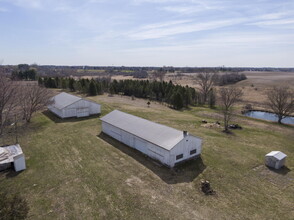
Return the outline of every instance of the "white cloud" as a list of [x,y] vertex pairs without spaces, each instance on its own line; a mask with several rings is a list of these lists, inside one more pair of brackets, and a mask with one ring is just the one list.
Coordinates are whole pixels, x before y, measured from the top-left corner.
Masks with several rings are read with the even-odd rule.
[[151,24],[146,25],[141,27],[141,29],[150,29],[161,28],[170,26],[175,25],[191,22],[193,21],[191,20],[172,20],[170,21],[157,23]]
[[74,12],[78,11],[78,8],[70,6],[65,4],[63,4],[56,6],[54,9],[54,11],[61,12]]
[[10,0],[9,2],[13,3],[15,5],[20,7],[33,8],[38,9],[36,8],[41,8],[42,6],[42,1],[40,0]]
[[[252,23],[251,23],[252,25],[263,26],[277,26],[281,28],[284,28],[285,26],[283,25],[290,25],[287,27],[294,28],[294,19],[280,19],[278,20],[269,20],[263,21]],[[281,26],[282,24],[282,27]]]
[[292,39],[294,39],[294,34],[271,34],[266,33],[246,32],[226,32],[228,33],[217,34],[213,34],[202,39],[196,40],[187,41],[180,43],[176,43],[172,42],[170,45],[162,46],[163,45],[156,46],[146,47],[127,49],[123,50],[126,52],[133,53],[139,52],[142,53],[150,51],[182,52],[189,51],[195,51],[198,49],[205,49],[208,51],[219,51],[220,48],[235,48],[236,50],[240,50],[240,48],[247,49],[252,49],[253,52],[256,48],[275,47],[291,45],[294,46],[294,43]]
[[[147,28],[141,28],[141,30],[135,31],[131,33],[128,33],[128,36],[133,39],[138,40],[153,39],[157,39],[175,35],[195,32],[208,30],[217,29],[223,27],[234,25],[242,23],[243,19],[233,19],[231,20],[210,21],[206,22],[188,23],[182,24],[182,23],[174,25],[173,24],[168,26],[169,27],[157,28],[151,28],[148,30],[144,30]],[[156,24],[152,25],[156,27]]]

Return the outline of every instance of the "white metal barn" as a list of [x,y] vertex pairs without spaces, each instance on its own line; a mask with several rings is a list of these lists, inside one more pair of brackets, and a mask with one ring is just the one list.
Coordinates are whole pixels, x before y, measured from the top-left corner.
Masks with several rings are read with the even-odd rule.
[[53,104],[49,105],[48,108],[49,110],[61,118],[78,117],[86,117],[90,115],[97,114],[101,113],[101,105],[97,103],[87,100],[81,98],[64,92],[62,92],[52,98]]
[[180,131],[170,127],[153,122],[116,110],[115,110],[101,118],[102,124],[102,131],[108,135],[125,144],[140,151],[154,159],[155,159],[170,167],[174,167],[175,164],[198,156],[200,155],[202,147],[201,146],[202,140],[199,138],[191,135],[184,131]]
[[273,151],[265,155],[265,164],[270,167],[277,169],[279,169],[285,165],[285,163],[287,155],[280,151]]

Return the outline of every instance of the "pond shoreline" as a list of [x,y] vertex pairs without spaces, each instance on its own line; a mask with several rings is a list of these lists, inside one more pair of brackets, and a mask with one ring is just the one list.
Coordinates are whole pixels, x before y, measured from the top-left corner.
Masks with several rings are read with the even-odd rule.
[[[255,111],[256,112],[263,112],[267,113],[276,114],[274,112],[262,109],[252,109],[248,110],[242,110],[241,113],[243,115],[247,113]],[[288,115],[285,117],[294,117],[294,114],[290,114],[292,115]]]
[[[274,122],[278,122],[278,118],[276,114],[272,112],[260,110],[248,110],[246,111],[242,111],[242,115],[246,116],[247,117],[263,120],[271,121]],[[292,116],[286,116],[286,117],[282,119],[282,123],[285,124],[294,125],[294,117]]]

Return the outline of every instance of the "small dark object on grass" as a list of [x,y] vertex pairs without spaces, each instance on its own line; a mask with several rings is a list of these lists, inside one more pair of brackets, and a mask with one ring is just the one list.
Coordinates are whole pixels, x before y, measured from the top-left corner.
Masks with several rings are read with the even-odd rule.
[[200,121],[203,123],[207,123],[207,121],[205,120]]
[[252,110],[253,109],[252,104],[246,104],[244,107],[244,109],[248,110]]
[[214,123],[220,125],[220,123],[221,122],[217,121]]
[[202,192],[203,192],[207,195],[214,195],[215,193],[215,191],[211,188],[210,183],[210,182],[206,180],[202,180],[201,183],[201,188]]
[[228,128],[233,129],[242,129],[242,127],[237,124],[232,124],[228,126],[230,127]]

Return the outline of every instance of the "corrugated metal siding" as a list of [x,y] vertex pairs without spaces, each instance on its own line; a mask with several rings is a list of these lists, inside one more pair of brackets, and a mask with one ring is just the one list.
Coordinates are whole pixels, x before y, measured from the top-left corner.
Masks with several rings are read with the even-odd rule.
[[90,114],[97,114],[101,113],[101,105],[96,103],[90,102],[89,101],[90,105]]
[[166,165],[171,166],[170,162],[169,164],[170,156],[169,151],[166,150],[134,135],[114,126],[102,121],[102,131],[117,140],[147,155],[152,158],[157,160]]
[[79,100],[67,106],[62,109],[61,110],[56,108],[53,106],[48,106],[48,109],[62,118],[77,117],[86,117],[92,114],[98,114],[101,112],[101,108],[100,104],[92,102],[87,100],[81,99],[79,99]]

